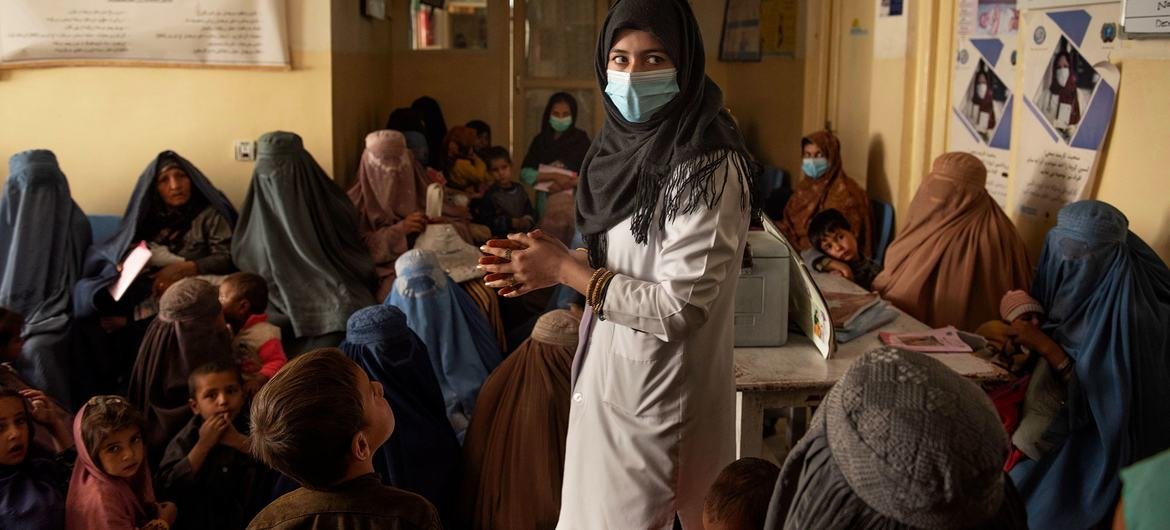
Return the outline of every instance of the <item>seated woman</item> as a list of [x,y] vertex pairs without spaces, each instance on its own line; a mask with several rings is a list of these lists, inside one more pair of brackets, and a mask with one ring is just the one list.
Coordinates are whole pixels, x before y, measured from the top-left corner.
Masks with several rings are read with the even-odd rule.
[[532,140],[527,150],[521,166],[525,171],[521,177],[530,180],[529,185],[535,185],[536,172],[541,164],[550,165],[579,173],[586,153],[591,144],[590,136],[577,125],[578,103],[572,95],[565,92],[558,92],[551,96],[546,106],[540,124],[542,129]]
[[[1154,251],[1128,229],[1128,219],[1114,207],[1098,201],[1078,201],[1059,211],[1057,225],[1047,236],[1031,291],[1047,312],[1043,325],[1021,324],[1015,342],[1043,354],[1050,362],[1071,363],[1069,381],[1054,376],[1047,388],[1039,388],[1034,372],[1024,404],[1020,427],[1011,440],[1027,457],[1016,463],[1010,474],[1026,501],[1031,528],[1086,528],[1108,523],[1121,488],[1119,469],[1170,448],[1170,387],[1170,330],[1166,325],[1166,315],[1170,315],[1170,270]],[[1032,421],[1048,426],[1032,430],[1032,436],[1020,435]]]
[[425,203],[428,181],[406,146],[405,138],[399,131],[383,130],[368,134],[356,181],[348,193],[358,212],[362,239],[372,258],[380,281],[375,296],[377,300],[384,300],[391,290],[395,276],[394,261],[412,247],[412,240],[425,229],[427,222]]
[[[114,382],[110,388],[95,388],[95,394],[124,390],[125,379],[150,320],[157,312],[157,298],[170,285],[181,279],[198,275],[227,275],[235,270],[230,252],[237,212],[226,197],[191,163],[172,151],[163,151],[148,165],[139,178],[117,232],[105,241],[96,243],[87,255],[81,279],[74,288],[73,303],[76,317],[97,319],[108,336],[109,354],[92,354],[91,358],[104,360],[94,371],[96,380]],[[148,267],[134,282],[119,301],[114,301],[107,290],[119,277],[121,263],[140,241],[146,241],[152,254]]]
[[871,529],[955,528],[1009,530],[1029,528],[1022,500],[1002,469],[1007,439],[990,401],[980,388],[928,355],[883,347],[864,354],[851,365],[821,403],[806,434],[789,453],[774,490],[764,529],[817,529],[822,530]]
[[412,103],[410,108],[416,113],[424,128],[423,132],[426,137],[429,149],[430,157],[429,167],[436,170],[442,170],[441,164],[442,159],[441,155],[445,150],[445,138],[448,133],[448,129],[444,115],[439,102],[430,96],[423,96],[418,98]]
[[568,424],[571,387],[570,378],[572,359],[577,346],[580,317],[565,310],[555,310],[540,317],[531,336],[486,379],[477,402],[477,409],[467,433],[464,448],[467,464],[462,508],[463,526],[470,528],[554,528],[558,520]]
[[188,376],[197,368],[214,361],[233,360],[232,338],[223,316],[217,288],[197,278],[181,280],[165,292],[159,301],[160,311],[148,329],[132,371],[127,397],[146,421],[143,437],[152,467],[157,467],[169,442],[182,429],[192,416],[189,400]]
[[872,255],[871,245],[873,238],[868,194],[844,172],[839,139],[829,131],[820,131],[809,135],[801,140],[803,160],[802,171],[806,177],[798,182],[785,208],[783,218],[777,223],[777,227],[797,250],[802,252],[812,246],[807,233],[810,222],[815,215],[825,210],[836,209],[845,216],[858,243],[860,253],[867,258]]
[[339,347],[348,357],[364,369],[371,380],[381,383],[394,414],[396,427],[391,437],[378,451],[374,461],[375,469],[385,483],[423,496],[435,506],[446,519],[449,515],[455,484],[461,470],[461,451],[458,440],[448,420],[443,395],[433,369],[426,345],[407,325],[406,316],[396,306],[376,305],[359,310],[349,318],[346,339]]
[[472,414],[479,390],[487,376],[501,361],[500,349],[485,317],[472,299],[443,270],[435,253],[427,250],[414,249],[399,257],[396,265],[398,278],[386,303],[401,309],[406,316],[408,326],[419,336],[427,348],[433,368],[443,394],[448,419],[461,440]]
[[492,183],[492,179],[488,173],[486,164],[479,156],[476,150],[478,136],[475,130],[469,127],[458,126],[451,129],[446,138],[445,144],[443,168],[447,179],[448,188],[466,195],[471,198],[477,198],[482,197],[488,186]]
[[549,196],[561,191],[573,189],[576,184],[575,180],[559,173],[549,173],[541,174],[539,170],[541,165],[553,166],[575,173],[579,173],[586,154],[591,144],[590,136],[578,126],[578,102],[570,93],[558,92],[551,96],[544,111],[540,124],[541,130],[531,141],[521,165],[520,176],[522,182],[529,186],[534,186],[541,181],[546,181],[549,191],[536,191],[534,204],[538,217],[543,216]]
[[78,358],[75,348],[71,297],[73,286],[80,276],[85,253],[91,244],[91,234],[88,219],[71,197],[69,185],[52,151],[34,149],[11,156],[4,195],[0,202],[0,286],[0,305],[23,316],[23,330],[18,329],[16,338],[23,337],[23,352],[13,362],[24,379],[62,403],[72,403],[72,384],[79,376],[74,365]]
[[1032,271],[1025,246],[1011,221],[985,189],[987,170],[979,159],[967,153],[951,152],[938,157],[910,205],[905,226],[887,250],[884,269],[873,282],[874,290],[912,316],[934,328],[952,325],[964,331],[975,331],[982,323],[999,317],[1000,298],[1009,291],[1028,287]]
[[305,149],[299,135],[287,132],[269,132],[258,140],[258,157],[231,254],[241,270],[261,275],[269,284],[269,317],[271,322],[283,328],[286,352],[290,358],[316,347],[335,347],[343,339],[347,318],[356,310],[376,303],[371,293],[375,283],[374,265],[360,235],[358,215],[348,196],[321,168]]

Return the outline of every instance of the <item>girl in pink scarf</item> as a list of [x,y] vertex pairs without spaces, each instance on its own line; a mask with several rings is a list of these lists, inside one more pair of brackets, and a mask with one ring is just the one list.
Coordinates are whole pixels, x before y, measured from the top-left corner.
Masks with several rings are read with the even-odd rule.
[[96,396],[88,401],[77,414],[74,421],[74,438],[78,454],[66,500],[66,530],[167,530],[175,520],[178,511],[172,502],[156,503],[143,441],[143,420],[126,399],[116,396]]

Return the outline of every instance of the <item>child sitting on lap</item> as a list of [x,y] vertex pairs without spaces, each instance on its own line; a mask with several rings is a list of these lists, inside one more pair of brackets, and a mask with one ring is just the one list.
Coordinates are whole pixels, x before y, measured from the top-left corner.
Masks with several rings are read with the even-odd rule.
[[251,522],[248,529],[372,528],[438,530],[442,525],[435,508],[421,496],[382,484],[374,470],[373,459],[378,448],[388,440],[394,429],[394,418],[380,383],[371,381],[363,370],[336,348],[325,348],[306,353],[293,360],[259,391],[251,408],[251,431],[249,442],[252,453],[264,463],[299,482],[303,487],[281,497],[264,508]]
[[802,256],[810,267],[819,272],[837,274],[851,280],[867,290],[871,289],[873,281],[882,270],[882,266],[871,259],[861,254],[850,224],[840,211],[833,209],[828,209],[818,213],[810,220],[808,234],[812,247],[804,252]]
[[264,278],[253,273],[238,272],[227,277],[219,287],[219,297],[225,319],[235,334],[232,345],[244,379],[243,387],[248,395],[254,395],[264,383],[286,364],[287,358],[282,345],[280,328],[267,321],[268,287]]
[[165,530],[175,523],[178,508],[171,502],[156,502],[143,438],[144,422],[139,414],[126,399],[119,396],[97,396],[90,399],[76,415],[73,434],[78,454],[66,499],[65,528],[69,530]]
[[245,404],[244,384],[239,368],[234,362],[224,360],[206,364],[194,370],[188,380],[190,407],[196,416],[169,442],[161,462],[158,477],[159,488],[176,500],[184,509],[174,528],[243,528],[256,513],[268,487],[266,469],[248,454],[247,439],[247,415],[241,413]]

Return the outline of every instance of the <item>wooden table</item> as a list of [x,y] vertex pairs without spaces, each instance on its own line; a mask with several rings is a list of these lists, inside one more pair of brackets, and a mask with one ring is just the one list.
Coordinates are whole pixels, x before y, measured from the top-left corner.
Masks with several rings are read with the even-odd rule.
[[[790,332],[785,346],[769,348],[735,348],[734,363],[737,392],[737,457],[760,456],[762,448],[763,412],[765,408],[805,407],[816,404],[859,356],[881,345],[877,332],[884,331],[898,333],[927,331],[929,327],[899,310],[899,317],[888,325],[839,346],[829,359],[825,360],[808,337]],[[1006,382],[1011,377],[1005,370],[969,353],[929,354],[965,377],[984,385]],[[814,273],[814,279],[823,291],[864,293],[860,287],[838,276]]]

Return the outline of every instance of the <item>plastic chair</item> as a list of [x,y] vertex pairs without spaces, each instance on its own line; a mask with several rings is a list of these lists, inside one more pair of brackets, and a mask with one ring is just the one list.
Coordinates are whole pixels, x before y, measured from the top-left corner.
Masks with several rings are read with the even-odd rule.
[[895,224],[895,211],[892,205],[870,198],[872,224],[874,228],[873,241],[873,260],[884,265],[884,255],[894,236]]
[[114,215],[107,215],[97,214],[97,215],[87,215],[90,225],[94,243],[99,243],[112,236],[117,230],[121,222],[121,217]]

